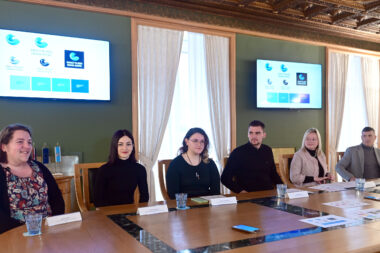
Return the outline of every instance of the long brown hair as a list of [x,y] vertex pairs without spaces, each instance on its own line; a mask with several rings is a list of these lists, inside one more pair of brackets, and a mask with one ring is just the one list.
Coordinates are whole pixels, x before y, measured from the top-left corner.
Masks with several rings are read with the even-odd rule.
[[129,137],[132,141],[133,147],[133,149],[128,159],[129,160],[136,163],[135,150],[134,144],[135,144],[133,136],[129,131],[125,129],[120,129],[122,130],[118,130],[114,133],[111,141],[109,158],[108,159],[108,163],[113,164],[116,162],[119,156],[118,155],[118,143],[121,138],[125,136]]

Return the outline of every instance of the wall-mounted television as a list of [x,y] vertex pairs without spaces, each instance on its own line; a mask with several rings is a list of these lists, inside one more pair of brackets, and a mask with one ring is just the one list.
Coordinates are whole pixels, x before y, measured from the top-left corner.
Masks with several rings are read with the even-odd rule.
[[322,108],[322,67],[320,64],[316,64],[293,62],[267,60],[257,59],[257,80],[257,90],[257,108],[276,108],[311,109],[318,109]]
[[110,77],[109,54],[109,42],[105,41],[35,33],[17,31],[0,29],[0,96],[5,97],[40,98],[57,99],[102,100],[106,101],[110,100]]

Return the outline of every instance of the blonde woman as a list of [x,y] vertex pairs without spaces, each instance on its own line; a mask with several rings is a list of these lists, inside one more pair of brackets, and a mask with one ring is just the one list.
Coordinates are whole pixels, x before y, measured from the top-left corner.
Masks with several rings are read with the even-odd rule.
[[308,186],[325,183],[334,179],[328,171],[326,160],[326,157],[322,150],[322,146],[321,139],[319,131],[315,128],[309,128],[305,133],[302,141],[302,145],[300,149],[295,153],[291,163],[290,170],[290,179],[292,183],[298,186]]

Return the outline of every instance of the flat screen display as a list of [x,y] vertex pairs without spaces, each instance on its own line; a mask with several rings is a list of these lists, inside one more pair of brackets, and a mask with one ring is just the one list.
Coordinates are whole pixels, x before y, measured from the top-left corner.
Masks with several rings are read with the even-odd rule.
[[257,59],[257,108],[291,108],[298,109],[302,108],[307,109],[318,109],[322,108],[322,66],[319,64],[315,64],[291,62],[267,60]]
[[109,42],[104,41],[78,38],[0,29],[0,96],[5,97],[16,97],[62,99],[93,100],[110,100],[110,77],[109,54]]

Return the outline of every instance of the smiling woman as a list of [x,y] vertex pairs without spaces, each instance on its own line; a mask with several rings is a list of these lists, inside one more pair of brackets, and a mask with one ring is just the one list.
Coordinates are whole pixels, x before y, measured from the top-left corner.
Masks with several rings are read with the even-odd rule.
[[326,161],[326,157],[322,150],[322,144],[320,134],[317,128],[309,128],[305,133],[302,141],[302,145],[300,149],[295,153],[290,166],[290,179],[295,185],[302,186],[316,185],[317,184],[325,183],[334,179],[332,175],[328,171],[328,169]]
[[36,161],[31,160],[30,156],[32,149],[32,140],[30,128],[20,124],[14,124],[6,127],[0,132],[0,228],[0,233],[23,224],[26,221],[24,217],[28,214],[35,213],[42,214],[43,217],[60,214],[64,214],[64,201],[61,193],[52,175],[44,165]]
[[108,162],[99,169],[96,175],[95,192],[94,190],[95,198],[94,203],[96,207],[111,205],[130,204],[134,202],[134,193],[137,186],[140,193],[140,198],[139,202],[146,202],[149,200],[149,196],[147,184],[147,176],[145,167],[138,163],[137,162],[135,156],[134,139],[132,135],[129,131],[124,129],[116,131],[112,137]]

